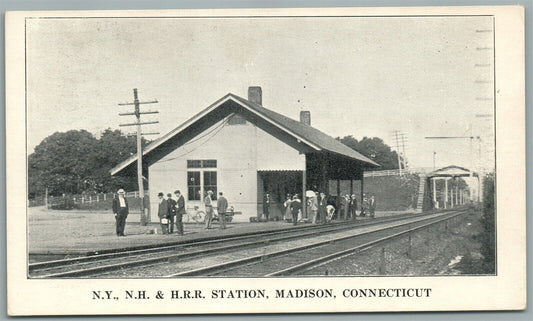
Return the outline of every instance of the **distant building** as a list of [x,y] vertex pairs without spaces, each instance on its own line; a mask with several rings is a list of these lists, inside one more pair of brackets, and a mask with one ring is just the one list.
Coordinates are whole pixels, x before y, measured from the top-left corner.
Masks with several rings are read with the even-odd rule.
[[[238,221],[245,221],[261,212],[264,192],[271,194],[270,217],[280,216],[286,193],[304,195],[307,189],[328,191],[329,180],[362,180],[364,169],[378,167],[376,163],[324,133],[310,126],[311,114],[302,110],[300,122],[294,120],[261,106],[262,96],[260,87],[250,87],[248,100],[229,93],[176,128],[147,146],[143,153],[144,175],[148,177],[152,213],[157,211],[157,194],[160,190],[165,193],[180,189],[184,195],[188,207],[199,205],[207,190],[212,190],[215,197],[218,191],[223,191],[231,206],[244,214],[234,219]],[[111,175],[135,175],[137,155],[133,155],[111,170]]]

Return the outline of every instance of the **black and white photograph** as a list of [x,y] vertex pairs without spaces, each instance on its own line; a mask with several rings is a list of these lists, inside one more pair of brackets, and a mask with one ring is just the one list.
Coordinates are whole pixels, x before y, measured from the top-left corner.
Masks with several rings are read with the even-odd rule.
[[[76,305],[51,311],[49,304],[21,307],[13,286],[8,293],[14,315],[44,314],[153,314],[165,301],[169,309],[155,313],[325,312],[525,309],[525,226],[524,145],[523,25],[514,18],[524,13],[517,7],[360,10],[352,9],[83,12],[14,13],[6,18],[7,61],[15,61],[6,82],[16,87],[8,103],[8,161],[19,165],[8,178],[8,193],[16,193],[21,202],[8,205],[8,240],[18,240],[16,257],[8,256],[8,282],[20,282],[22,292],[42,286],[67,293]],[[489,292],[470,303],[465,298],[502,285],[507,284],[506,300],[491,302]],[[449,292],[465,292],[449,300]]]

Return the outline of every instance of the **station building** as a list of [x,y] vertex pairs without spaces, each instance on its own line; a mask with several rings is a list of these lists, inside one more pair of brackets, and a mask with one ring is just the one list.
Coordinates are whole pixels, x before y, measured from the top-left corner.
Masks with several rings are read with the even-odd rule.
[[[143,152],[143,175],[148,178],[151,213],[157,213],[157,192],[169,193],[179,189],[184,196],[188,208],[198,205],[202,207],[202,198],[207,190],[212,190],[215,197],[221,190],[230,204],[243,215],[235,216],[234,221],[246,221],[262,212],[264,193],[271,194],[270,210],[271,217],[281,216],[285,195],[289,193],[303,195],[308,190],[328,191],[331,180],[359,180],[363,185],[363,173],[365,169],[377,168],[378,164],[330,136],[310,126],[311,114],[307,111],[301,111],[299,122],[262,106],[262,91],[260,87],[249,87],[247,100],[230,93],[221,98],[173,130],[146,146]],[[111,175],[136,175],[137,155],[133,155],[111,170]]]

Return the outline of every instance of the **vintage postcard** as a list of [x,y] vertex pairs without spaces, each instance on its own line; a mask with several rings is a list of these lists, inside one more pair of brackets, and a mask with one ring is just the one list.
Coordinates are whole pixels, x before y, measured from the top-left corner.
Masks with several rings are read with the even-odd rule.
[[526,308],[524,9],[518,6],[480,7],[273,9],[137,11],[8,12],[6,16],[7,242],[8,311],[10,315],[177,314],[356,312],[490,310],[521,310]]

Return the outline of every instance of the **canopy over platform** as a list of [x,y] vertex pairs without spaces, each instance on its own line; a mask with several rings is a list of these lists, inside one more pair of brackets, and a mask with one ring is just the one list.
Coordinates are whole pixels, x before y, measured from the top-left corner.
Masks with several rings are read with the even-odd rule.
[[429,173],[426,177],[428,178],[441,177],[469,177],[471,176],[478,177],[478,173],[472,172],[468,169],[461,167],[453,165],[451,166],[444,167]]

